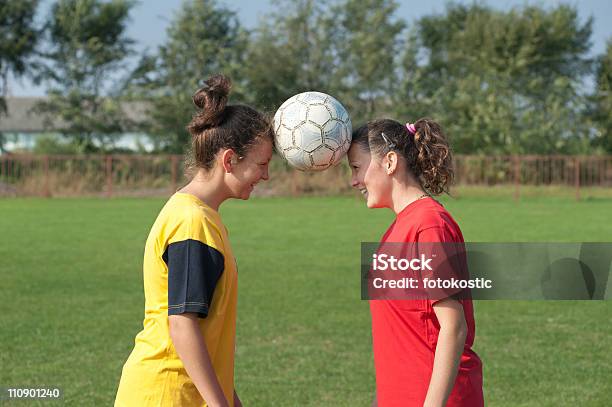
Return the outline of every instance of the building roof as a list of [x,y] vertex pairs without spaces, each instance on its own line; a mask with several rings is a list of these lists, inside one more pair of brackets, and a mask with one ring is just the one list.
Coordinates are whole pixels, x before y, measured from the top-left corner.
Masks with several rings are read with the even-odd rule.
[[30,97],[6,97],[7,113],[7,117],[3,114],[0,118],[0,132],[16,132],[20,133],[41,132],[45,130],[44,121],[44,115],[33,113],[32,110],[36,103],[44,100],[44,98]]
[[[51,121],[46,123],[44,114],[34,112],[34,108],[37,103],[45,101],[46,97],[7,97],[6,100],[8,115],[0,115],[0,132],[9,133],[38,133],[48,131],[56,131],[61,130],[66,124],[60,120]],[[121,104],[129,122],[139,122],[144,120],[146,116],[146,105],[142,102],[128,102]]]

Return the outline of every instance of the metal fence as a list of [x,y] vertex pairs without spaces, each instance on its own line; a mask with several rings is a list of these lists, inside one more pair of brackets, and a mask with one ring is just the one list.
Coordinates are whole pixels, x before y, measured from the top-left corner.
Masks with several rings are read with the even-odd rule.
[[505,185],[513,185],[515,200],[520,196],[521,186],[553,186],[570,187],[574,189],[576,199],[580,199],[581,188],[588,187],[612,187],[612,156],[568,156],[560,155],[486,156],[479,156],[459,155],[455,161],[456,181],[457,185],[478,185],[482,186]]
[[[0,196],[93,196],[166,195],[174,191],[186,181],[183,169],[183,157],[179,155],[91,155],[85,156],[63,155],[2,155],[0,159]],[[583,187],[612,187],[612,156],[483,156],[455,155],[456,184],[460,186],[506,186],[512,188],[514,197],[518,199],[523,186],[559,186],[572,188],[578,200]],[[271,179],[262,192],[269,195],[288,195],[342,193],[350,190],[348,179],[348,169],[345,164],[321,173],[304,173],[291,169],[283,160],[272,160]]]
[[175,190],[179,181],[179,167],[182,157],[175,155],[89,155],[85,156],[63,155],[0,155],[0,195],[35,196],[61,196],[102,195],[106,196],[138,194],[154,194],[163,193],[171,189]]

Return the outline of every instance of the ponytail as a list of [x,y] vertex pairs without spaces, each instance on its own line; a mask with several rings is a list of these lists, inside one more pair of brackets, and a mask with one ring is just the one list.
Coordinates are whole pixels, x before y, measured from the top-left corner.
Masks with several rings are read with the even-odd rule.
[[417,151],[416,166],[420,175],[422,187],[429,193],[436,195],[449,192],[449,187],[453,180],[454,175],[452,159],[452,155],[446,138],[439,124],[429,119],[424,118],[417,121],[414,125],[416,131],[414,135],[414,144]]

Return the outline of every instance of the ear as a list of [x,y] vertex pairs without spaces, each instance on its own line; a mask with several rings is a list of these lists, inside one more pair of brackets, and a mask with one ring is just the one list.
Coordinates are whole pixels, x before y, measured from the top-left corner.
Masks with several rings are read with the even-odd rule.
[[391,151],[387,153],[383,162],[384,167],[387,173],[387,175],[391,175],[396,171],[398,163],[398,156],[396,152],[395,151]]
[[226,173],[230,173],[233,171],[233,167],[237,162],[237,156],[235,152],[231,149],[226,149],[222,154],[221,158],[222,160],[222,165],[225,172]]

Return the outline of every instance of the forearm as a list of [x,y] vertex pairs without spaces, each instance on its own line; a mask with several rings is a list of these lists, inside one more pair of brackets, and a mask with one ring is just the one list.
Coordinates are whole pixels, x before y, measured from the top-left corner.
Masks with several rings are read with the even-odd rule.
[[444,407],[453,387],[457,374],[460,360],[464,346],[467,332],[464,326],[441,327],[438,338],[434,359],[434,363],[430,382],[425,402],[423,407]]
[[205,401],[210,406],[219,406],[224,407],[229,405],[222,390],[211,362],[209,354],[197,320],[189,316],[178,315],[170,317],[170,335],[176,350],[183,363],[188,374]]

